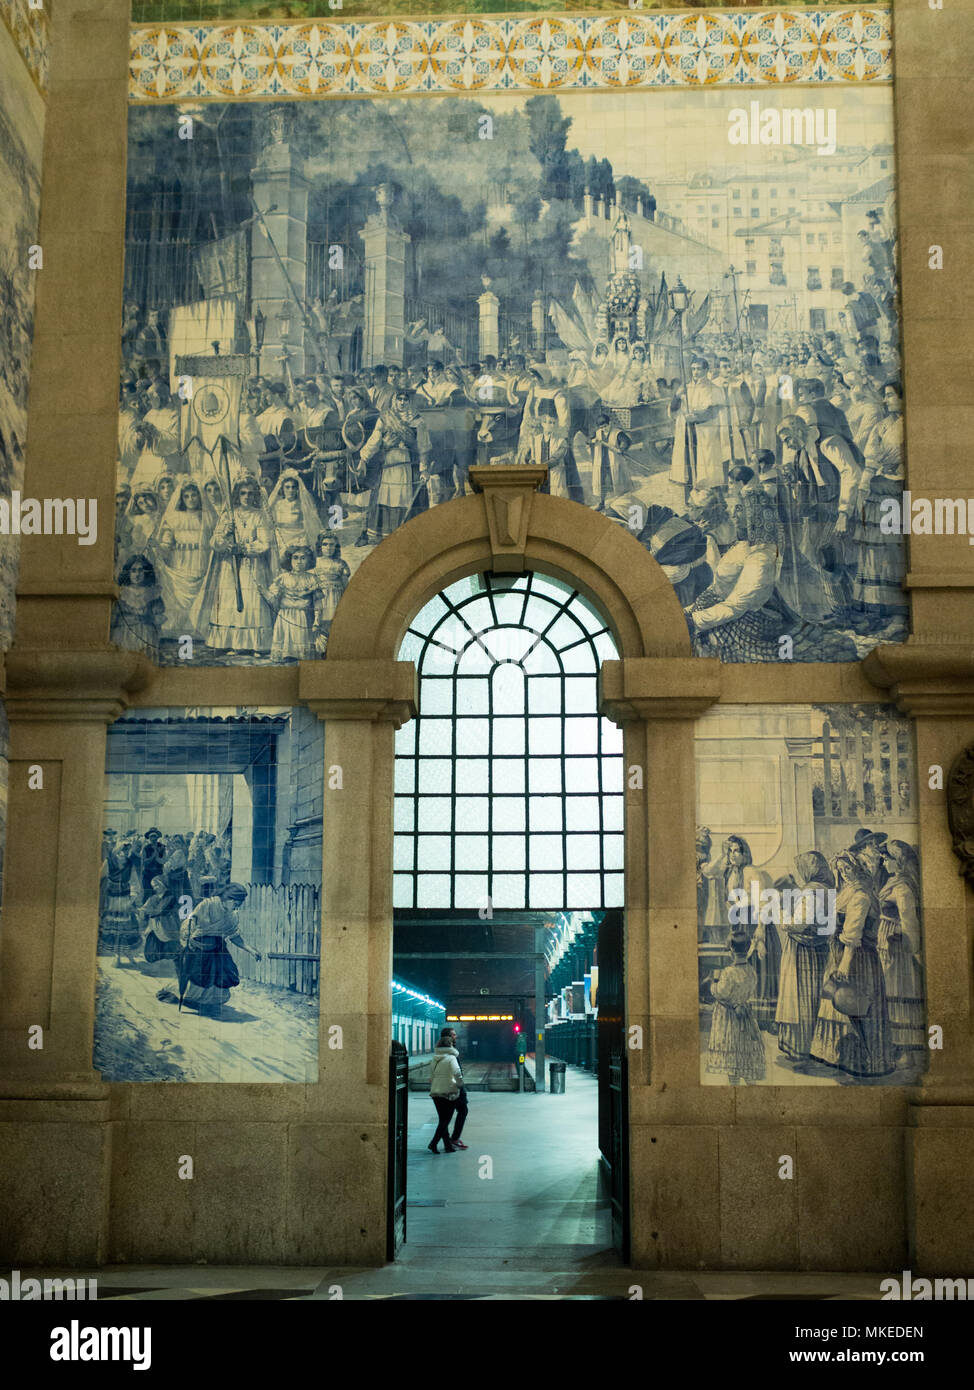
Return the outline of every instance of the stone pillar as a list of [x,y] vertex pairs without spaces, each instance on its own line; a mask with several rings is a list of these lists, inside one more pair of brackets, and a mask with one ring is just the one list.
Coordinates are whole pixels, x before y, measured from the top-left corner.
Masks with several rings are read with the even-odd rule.
[[284,378],[284,354],[294,375],[303,374],[305,367],[303,306],[306,300],[307,216],[308,184],[303,171],[303,160],[288,139],[294,116],[286,107],[271,107],[266,118],[268,140],[251,174],[253,198],[260,215],[251,226],[251,294],[252,312],[259,307],[267,320],[261,354],[262,375],[272,378]]
[[363,340],[363,367],[377,364],[402,365],[405,336],[405,250],[411,239],[401,228],[391,212],[392,192],[384,183],[375,190],[379,211],[368,218],[364,229],[359,234],[364,243],[365,265],[365,320]]
[[586,221],[591,222],[593,215],[593,196],[590,189],[586,189],[583,195],[583,215]]
[[[697,1145],[696,1138],[650,1126],[654,1094],[662,1089],[695,1090],[699,1087],[699,1029],[695,855],[695,781],[694,722],[720,695],[720,662],[711,659],[673,657],[606,661],[600,671],[600,712],[623,727],[626,786],[625,1026],[641,1028],[643,1048],[629,1048],[630,1174],[631,1206],[631,1238],[633,1267],[656,1267],[662,1258],[653,1234],[658,1203],[654,1195],[663,1178],[660,1163],[666,1163],[656,1139],[670,1147],[669,1162],[679,1163],[679,1145]],[[685,1249],[667,1250],[664,1258],[671,1267],[696,1267],[697,1247],[688,1239]]]
[[943,1028],[943,1048],[929,1051],[929,1068],[920,1086],[906,1093],[906,1176],[909,1267],[920,1274],[974,1275],[974,1213],[970,1200],[970,1184],[958,1183],[959,1173],[974,1169],[974,994],[970,963],[974,938],[974,896],[961,876],[946,828],[945,800],[950,787],[930,788],[931,769],[939,765],[946,777],[954,760],[974,738],[974,662],[969,644],[934,644],[912,638],[905,645],[877,647],[862,664],[873,684],[886,688],[898,707],[915,720],[918,776],[923,948],[928,1024]]
[[325,723],[323,836],[319,1083],[307,1092],[318,1119],[347,1126],[348,1142],[328,1152],[327,1178],[342,1200],[332,1209],[320,1200],[322,1159],[309,1148],[297,1199],[309,1224],[307,1248],[333,1251],[331,1258],[349,1262],[383,1263],[386,1252],[385,1214],[388,1146],[387,1083],[391,1033],[394,736],[397,728],[416,715],[416,669],[405,661],[340,661],[300,664],[299,696]]
[[478,297],[479,313],[479,352],[481,360],[488,355],[497,355],[499,351],[499,299],[490,289],[491,281],[489,277],[482,277],[484,292]]

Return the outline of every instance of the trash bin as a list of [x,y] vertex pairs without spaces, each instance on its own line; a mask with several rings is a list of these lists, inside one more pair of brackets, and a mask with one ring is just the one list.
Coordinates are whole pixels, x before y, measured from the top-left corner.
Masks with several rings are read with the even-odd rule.
[[566,1081],[566,1064],[562,1062],[551,1062],[549,1065],[549,1090],[551,1094],[564,1094]]

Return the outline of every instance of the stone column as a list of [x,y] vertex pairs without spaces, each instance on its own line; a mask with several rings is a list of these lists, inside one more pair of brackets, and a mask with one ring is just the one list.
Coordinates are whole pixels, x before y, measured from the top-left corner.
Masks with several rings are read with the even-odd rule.
[[[395,730],[416,714],[416,675],[412,662],[341,661],[300,664],[299,696],[325,722],[319,1083],[307,1092],[316,1119],[347,1127],[347,1143],[329,1147],[327,1170],[328,1183],[344,1197],[335,1209],[320,1201],[322,1160],[311,1145],[291,1199],[306,1211],[308,1248],[334,1250],[334,1258],[371,1263],[384,1262],[388,1135],[387,1084],[391,1034],[391,992],[393,945],[393,775]],[[349,1203],[357,1218],[349,1220]]]
[[862,663],[873,683],[886,688],[899,708],[914,718],[916,732],[922,897],[922,953],[926,988],[927,1024],[943,1028],[943,1048],[929,1051],[929,1069],[919,1087],[903,1094],[907,1103],[907,1221],[910,1267],[918,1273],[973,1275],[974,1219],[968,1185],[957,1184],[958,1173],[974,1171],[974,994],[971,965],[974,942],[974,896],[962,877],[946,831],[948,786],[931,788],[932,770],[940,767],[945,779],[954,760],[974,738],[974,658],[969,645],[923,643],[912,638],[905,645],[877,647]]
[[[695,722],[719,696],[720,662],[706,658],[634,658],[603,663],[600,674],[600,712],[623,727],[626,786],[625,1025],[641,1028],[642,1048],[629,1047],[630,1167],[631,1213],[632,1260],[635,1267],[653,1267],[660,1262],[660,1252],[652,1237],[652,1204],[646,1198],[660,1179],[659,1127],[649,1132],[655,1097],[669,1088],[677,1105],[681,1094],[699,1087],[698,935],[695,866]],[[664,1142],[676,1148],[683,1136],[664,1137]]]
[[588,223],[592,220],[593,212],[593,196],[590,189],[586,189],[583,195],[583,216]]
[[481,359],[488,355],[497,356],[499,349],[499,299],[490,289],[491,281],[489,277],[482,277],[484,292],[478,297],[479,313],[479,352]]
[[305,367],[303,306],[306,300],[307,218],[308,187],[301,156],[288,141],[293,115],[284,107],[271,107],[266,122],[269,138],[251,174],[253,198],[260,215],[251,226],[251,312],[259,307],[267,319],[261,355],[262,375],[283,378],[285,353],[293,374],[303,374]]
[[402,365],[405,336],[405,249],[411,239],[401,228],[391,212],[392,194],[388,186],[382,183],[375,191],[379,211],[368,218],[365,227],[359,234],[364,243],[366,279],[365,292],[365,320],[363,340],[363,367],[377,364]]

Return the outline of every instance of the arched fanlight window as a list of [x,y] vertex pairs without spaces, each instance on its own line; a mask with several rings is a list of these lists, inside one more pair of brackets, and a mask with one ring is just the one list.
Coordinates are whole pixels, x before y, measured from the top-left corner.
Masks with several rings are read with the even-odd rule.
[[617,658],[617,648],[603,619],[575,590],[545,575],[476,575],[457,582],[427,603],[409,627],[398,656],[416,663],[419,676],[418,717],[397,732],[395,774],[394,906],[402,908],[484,909],[595,909],[623,904],[623,767],[621,730],[597,714],[597,671],[602,660]]

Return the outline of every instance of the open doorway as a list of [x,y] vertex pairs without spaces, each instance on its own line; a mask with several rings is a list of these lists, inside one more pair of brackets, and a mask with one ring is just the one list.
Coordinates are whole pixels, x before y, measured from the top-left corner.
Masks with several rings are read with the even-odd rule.
[[[418,717],[397,733],[395,774],[393,1047],[390,1098],[390,1257],[440,1256],[476,1241],[480,1251],[531,1250],[566,1263],[627,1255],[625,1067],[622,1044],[623,783],[622,732],[598,715],[597,677],[601,660],[618,655],[608,625],[585,598],[561,581],[535,573],[524,575],[475,575],[457,582],[427,603],[409,627],[398,656],[416,662],[419,678]],[[468,1117],[461,1102],[432,1155],[438,1116],[429,1095],[431,1074],[444,1048],[416,1052],[445,1029],[454,1030]],[[407,1005],[424,1016],[413,1024],[402,1014]],[[610,964],[603,977],[600,952]]]

